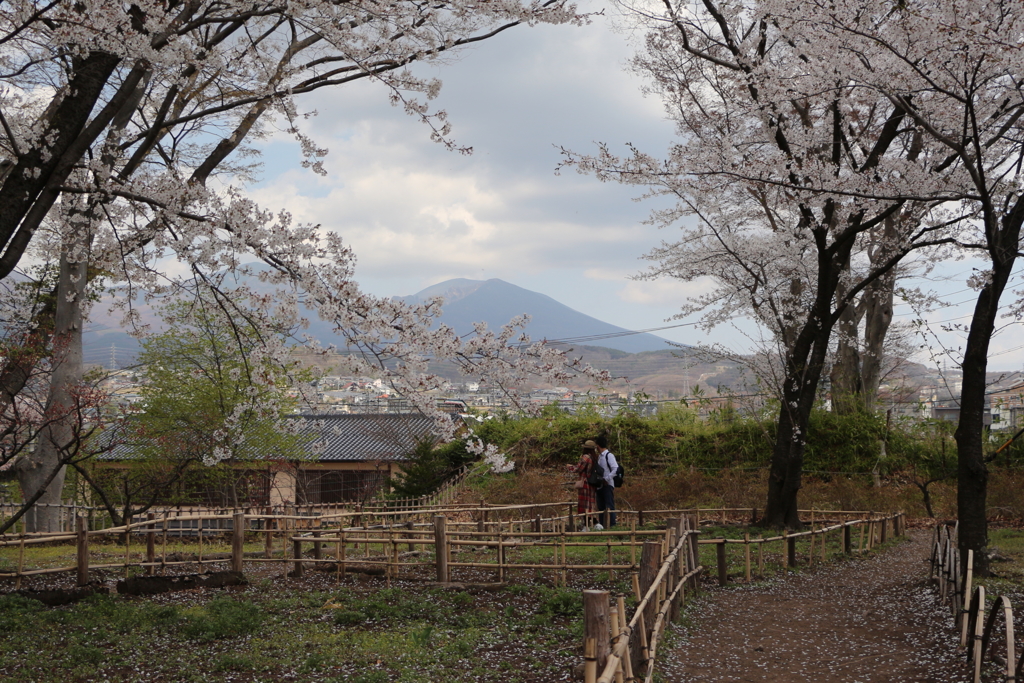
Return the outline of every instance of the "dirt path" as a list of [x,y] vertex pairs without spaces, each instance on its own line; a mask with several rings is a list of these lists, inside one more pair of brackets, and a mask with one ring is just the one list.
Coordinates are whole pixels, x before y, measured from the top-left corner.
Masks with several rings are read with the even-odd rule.
[[957,645],[949,612],[941,608],[928,585],[928,536],[923,532],[911,532],[910,539],[897,547],[877,556],[832,564],[822,569],[785,576],[771,583],[704,592],[690,626],[682,631],[682,640],[658,666],[666,681],[673,683],[695,682],[846,683],[952,683],[969,681],[966,665]]

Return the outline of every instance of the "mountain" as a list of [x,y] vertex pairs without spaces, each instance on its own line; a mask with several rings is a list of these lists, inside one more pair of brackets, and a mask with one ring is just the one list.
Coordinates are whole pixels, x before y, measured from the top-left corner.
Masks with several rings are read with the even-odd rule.
[[614,349],[629,353],[636,353],[666,349],[669,343],[665,340],[650,333],[628,334],[629,330],[605,322],[577,311],[548,296],[496,279],[485,280],[453,279],[429,287],[414,295],[403,297],[404,302],[414,303],[438,296],[444,298],[442,322],[461,334],[473,331],[473,322],[485,321],[492,330],[496,330],[516,316],[527,314],[532,317],[525,330],[533,340],[565,340],[573,346],[584,344]]
[[[439,296],[445,299],[442,321],[461,334],[472,332],[474,322],[486,322],[491,330],[497,330],[516,316],[527,314],[532,318],[525,329],[532,339],[565,340],[568,345],[578,349],[585,345],[632,353],[666,350],[669,342],[652,334],[629,334],[629,330],[602,321],[574,310],[550,297],[497,279],[485,280],[453,279],[429,287],[402,300],[412,303]],[[124,367],[132,362],[139,349],[138,342],[120,327],[121,312],[109,313],[111,295],[107,294],[93,308],[84,333],[85,362],[109,366],[114,359],[116,366]],[[310,313],[310,327],[306,332],[326,344],[338,342],[329,325]],[[159,321],[140,297],[135,308],[144,322],[159,325]]]

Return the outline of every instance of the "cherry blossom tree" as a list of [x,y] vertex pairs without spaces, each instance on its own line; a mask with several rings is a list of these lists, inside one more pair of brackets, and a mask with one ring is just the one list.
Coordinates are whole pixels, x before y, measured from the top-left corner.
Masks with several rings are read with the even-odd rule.
[[[413,62],[445,59],[462,48],[520,24],[584,22],[564,0],[422,3],[411,0],[388,2],[181,0],[113,3],[97,0],[17,0],[0,7],[0,223],[0,277],[10,276],[29,249],[47,250],[62,264],[51,320],[44,311],[25,324],[36,332],[48,330],[49,346],[68,350],[51,382],[49,404],[61,406],[82,382],[80,350],[84,303],[92,276],[103,272],[122,285],[125,322],[144,334],[133,306],[139,293],[167,297],[204,287],[226,309],[243,299],[266,330],[303,327],[300,302],[331,323],[352,353],[345,356],[346,372],[382,375],[426,413],[447,424],[426,394],[443,383],[427,370],[427,361],[443,357],[513,394],[532,373],[556,379],[587,368],[542,345],[521,344],[522,319],[497,333],[482,328],[468,340],[436,322],[440,301],[413,306],[365,295],[352,278],[353,255],[337,236],[310,225],[295,225],[285,210],[264,210],[244,194],[252,142],[279,125],[299,140],[306,165],[319,172],[326,151],[301,132],[300,95],[369,78],[380,82],[395,103],[426,124],[433,139],[455,150],[444,111],[431,111],[425,102],[437,94],[440,82],[416,77],[407,67]],[[260,287],[229,286],[224,275],[255,259],[270,267],[259,272]],[[283,362],[289,350],[283,338],[268,331],[254,361]],[[17,396],[27,373],[6,362],[0,373],[4,396]],[[24,465],[39,473],[54,468],[58,459],[41,447]],[[166,265],[171,259],[187,264],[188,278],[169,278]],[[59,496],[60,475],[50,480],[50,496]],[[29,494],[39,484],[22,480]]]
[[780,410],[763,524],[798,527],[797,501],[808,422],[836,328],[853,306],[912,251],[949,244],[966,211],[948,210],[941,177],[953,171],[936,167],[936,149],[908,115],[879,94],[859,87],[845,75],[845,65],[821,45],[811,45],[798,26],[778,22],[773,2],[665,1],[628,9],[648,28],[644,46],[633,67],[650,81],[650,91],[662,97],[681,139],[662,160],[636,149],[622,158],[604,146],[592,157],[567,153],[566,163],[603,179],[646,186],[650,194],[672,197],[677,204],[652,215],[654,224],[681,227],[680,239],[666,242],[648,256],[656,264],[645,276],[711,281],[711,290],[687,303],[680,316],[701,312],[708,328],[737,316],[751,316],[772,333],[781,358]]
[[[806,2],[797,7],[778,7],[781,23],[803,33],[820,54],[825,48],[847,65],[845,74],[856,87],[875,93],[886,101],[941,151],[933,163],[934,177],[942,182],[939,192],[969,208],[975,217],[969,233],[961,236],[960,245],[989,264],[973,274],[967,283],[979,293],[966,335],[961,365],[964,372],[957,432],[959,544],[964,562],[969,549],[974,551],[977,572],[987,573],[987,470],[983,439],[984,396],[989,345],[1001,310],[1000,303],[1014,273],[1020,249],[1024,209],[1022,159],[1024,155],[1024,62],[1020,48],[1024,30],[1024,7],[1019,2],[968,0],[913,0],[897,3],[869,0],[842,4]],[[1019,319],[1024,307],[1019,299],[1007,311]]]

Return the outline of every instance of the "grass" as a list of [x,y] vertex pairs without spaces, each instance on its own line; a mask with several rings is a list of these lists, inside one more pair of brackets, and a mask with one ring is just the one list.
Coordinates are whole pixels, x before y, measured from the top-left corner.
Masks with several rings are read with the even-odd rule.
[[[599,587],[627,596],[627,604],[635,605],[629,572],[576,570],[568,572],[569,587],[555,586],[553,570],[508,569],[506,580],[514,582],[496,591],[475,593],[427,587],[420,583],[352,575],[335,585],[336,574],[310,571],[301,581],[281,578],[284,565],[247,565],[252,583],[244,592],[186,591],[147,598],[96,596],[67,607],[46,608],[37,602],[10,594],[0,599],[0,680],[62,681],[324,681],[403,682],[424,681],[536,683],[569,679],[571,668],[580,661],[582,589]],[[73,547],[27,547],[26,566],[51,562],[56,566],[73,565]],[[607,544],[567,549],[569,562],[603,564],[609,560]],[[494,581],[496,552],[490,549],[458,552],[454,558],[495,563],[493,568],[469,570],[479,581]],[[508,548],[508,561],[545,563],[554,561],[553,548]],[[765,554],[765,576],[783,569],[785,550],[778,541]],[[743,545],[727,545],[733,580],[743,579]],[[703,537],[742,538],[747,527],[703,527]],[[701,545],[701,560],[711,577],[716,576],[715,546]],[[95,556],[124,557],[124,545],[94,545]],[[841,535],[833,531],[826,546],[830,560],[841,554]],[[167,551],[192,555],[199,547],[183,538]],[[630,564],[630,548],[611,547],[613,563]],[[227,544],[205,542],[203,553],[228,552]],[[262,542],[246,544],[246,551],[262,553]],[[806,561],[807,540],[800,540],[798,554]],[[752,546],[752,561],[756,572],[757,547]],[[591,538],[630,538],[627,529],[618,536]],[[144,551],[144,544],[132,544],[131,551]],[[1024,539],[1013,550],[1024,552]],[[429,556],[422,559],[429,575]],[[109,578],[121,571],[101,573]],[[348,555],[361,555],[365,547]]]
[[[522,585],[482,595],[412,584],[383,589],[355,582],[312,590],[308,582],[260,581],[238,596],[206,591],[189,591],[146,600],[117,596],[96,596],[67,607],[47,608],[32,600],[14,595],[0,597],[0,680],[62,681],[158,681],[284,680],[325,681],[539,681],[563,679],[578,659],[577,645],[581,635],[581,590]],[[512,670],[501,670],[502,662],[516,663]]]

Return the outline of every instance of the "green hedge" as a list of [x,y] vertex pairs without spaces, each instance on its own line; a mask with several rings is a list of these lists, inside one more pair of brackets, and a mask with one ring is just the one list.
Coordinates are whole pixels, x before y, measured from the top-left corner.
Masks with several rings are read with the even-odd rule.
[[[707,420],[698,419],[694,412],[681,406],[664,406],[657,416],[643,417],[627,411],[609,419],[590,409],[573,415],[551,408],[538,417],[521,418],[505,417],[487,420],[475,428],[475,433],[521,462],[543,466],[555,466],[577,461],[583,441],[602,433],[608,436],[611,450],[630,468],[652,468],[672,470],[691,467],[715,469],[737,467],[761,467],[769,465],[776,432],[775,422],[745,419],[733,414],[724,419],[719,415]],[[840,472],[869,472],[877,466],[883,475],[912,466],[929,468],[941,462],[943,438],[946,457],[955,459],[955,447],[950,436],[951,425],[930,421],[886,426],[885,416],[864,414],[842,415],[818,409],[812,413],[805,454],[805,471]],[[881,440],[886,439],[886,457],[880,460]]]

